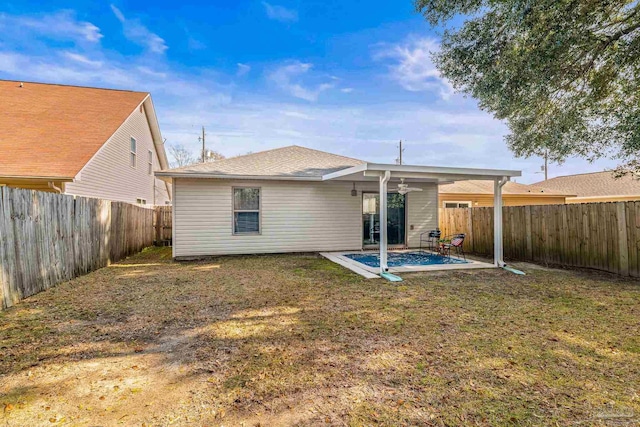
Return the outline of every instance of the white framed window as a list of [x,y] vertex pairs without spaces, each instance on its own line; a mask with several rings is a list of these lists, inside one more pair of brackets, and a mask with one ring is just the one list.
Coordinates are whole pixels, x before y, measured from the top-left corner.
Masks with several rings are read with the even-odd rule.
[[472,207],[472,203],[469,201],[463,201],[465,202],[459,201],[446,201],[442,204],[444,208],[468,208]]
[[151,175],[152,175],[153,171],[153,153],[150,149],[148,152],[148,174]]
[[146,205],[147,203],[146,199],[140,198],[138,198],[137,201],[138,204],[142,205]]
[[250,234],[261,234],[261,189],[258,187],[232,187],[233,205],[233,235]]
[[130,166],[134,168],[136,167],[137,146],[137,142],[135,138],[131,137],[130,140]]

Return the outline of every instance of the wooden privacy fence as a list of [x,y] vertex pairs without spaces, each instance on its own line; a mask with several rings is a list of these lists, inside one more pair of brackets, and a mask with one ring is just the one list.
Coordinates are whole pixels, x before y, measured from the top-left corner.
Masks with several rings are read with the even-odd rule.
[[172,239],[172,206],[157,206],[155,209],[154,219],[155,235],[155,239],[156,245],[163,246],[171,245]]
[[[503,234],[505,259],[596,269],[633,277],[640,277],[640,202],[604,203],[503,207]],[[493,208],[470,208],[440,209],[439,222],[444,235],[466,233],[465,250],[479,255],[493,256]]]
[[108,265],[153,244],[155,236],[154,223],[154,210],[125,203],[50,193],[0,187],[0,300],[4,309],[23,299],[59,283]]

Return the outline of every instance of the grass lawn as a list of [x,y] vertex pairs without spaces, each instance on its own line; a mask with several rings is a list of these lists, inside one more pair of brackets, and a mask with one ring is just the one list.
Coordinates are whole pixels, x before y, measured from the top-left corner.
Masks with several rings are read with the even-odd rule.
[[226,257],[204,262],[172,263],[169,249],[150,249],[139,255],[41,293],[0,314],[0,426],[163,426],[398,425],[443,426],[480,425],[599,426],[640,424],[640,284],[600,273],[550,270],[523,264],[527,277],[493,269],[407,275],[399,286],[382,280],[366,280],[316,255]]

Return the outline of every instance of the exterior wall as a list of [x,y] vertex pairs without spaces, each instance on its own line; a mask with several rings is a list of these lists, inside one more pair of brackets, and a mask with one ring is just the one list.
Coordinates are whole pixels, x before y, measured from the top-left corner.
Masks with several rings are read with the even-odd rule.
[[[356,183],[357,197],[351,196],[352,182],[340,181],[317,182],[289,181],[234,181],[203,179],[181,179],[174,179],[174,257],[184,257],[231,254],[273,253],[319,251],[360,250],[362,246],[362,191],[378,191],[377,182]],[[261,188],[261,235],[232,235],[232,190],[233,186],[252,186]],[[407,229],[409,245],[419,245],[419,232],[437,227],[437,216],[436,185],[424,183],[425,192],[409,193],[407,204]]]
[[438,228],[438,202],[437,185],[433,184],[418,184],[412,183],[410,187],[419,187],[423,188],[423,192],[411,192],[407,194],[407,246],[411,248],[419,247],[420,243],[420,233]]
[[[149,205],[163,205],[170,199],[164,182],[148,174],[148,150],[153,151],[153,171],[160,170],[157,153],[154,146],[150,128],[144,110],[138,108],[132,114],[96,154],[85,166],[74,183],[65,184],[65,193],[68,194],[134,203],[140,198],[146,200]],[[136,168],[130,166],[130,137],[135,137],[137,144]]]
[[[506,206],[544,205],[553,204],[565,204],[565,196],[541,196],[511,195],[503,193],[503,204]],[[473,206],[471,207],[493,207],[493,195],[482,194],[484,195],[448,193],[439,193],[439,207],[444,207],[444,202],[454,201],[459,202],[472,202]]]

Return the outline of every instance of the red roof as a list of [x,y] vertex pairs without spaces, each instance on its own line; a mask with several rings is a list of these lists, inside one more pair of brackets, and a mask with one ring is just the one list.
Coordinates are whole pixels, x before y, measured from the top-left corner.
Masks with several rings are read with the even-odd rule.
[[21,88],[18,81],[0,81],[0,176],[13,177],[73,178],[95,154],[129,116],[147,97],[149,93],[106,89],[25,82]]

